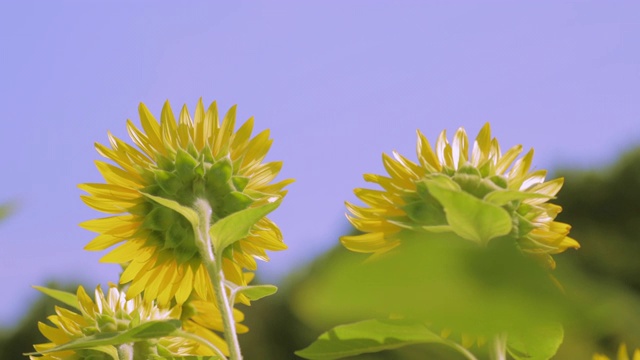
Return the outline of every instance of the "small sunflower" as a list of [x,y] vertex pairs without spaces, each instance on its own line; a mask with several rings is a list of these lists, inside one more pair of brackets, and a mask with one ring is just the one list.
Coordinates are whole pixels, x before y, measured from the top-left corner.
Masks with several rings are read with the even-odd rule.
[[454,191],[463,193],[506,210],[512,219],[506,230],[515,238],[522,251],[544,261],[551,269],[556,265],[550,255],[562,252],[569,248],[579,248],[578,242],[568,236],[570,225],[554,221],[562,207],[548,202],[561,189],[563,178],[545,181],[546,170],[530,170],[533,154],[533,149],[517,160],[523,149],[521,145],[515,146],[503,153],[496,139],[491,137],[490,127],[487,122],[480,131],[469,155],[469,140],[463,128],[457,130],[450,144],[446,137],[446,131],[442,131],[436,142],[435,151],[422,133],[418,129],[417,152],[418,164],[393,151],[393,158],[383,153],[383,164],[389,176],[364,174],[365,180],[379,185],[383,190],[355,189],[355,195],[369,207],[358,206],[347,202],[349,221],[359,230],[366,234],[341,237],[342,244],[352,251],[377,254],[386,252],[400,244],[403,231],[409,230],[428,233],[452,231],[459,235],[465,233],[449,222],[444,207],[425,184],[436,181],[444,184]]
[[[195,310],[183,312],[183,307],[179,305],[169,308],[159,306],[154,302],[148,303],[139,296],[127,300],[126,295],[111,284],[106,295],[98,285],[95,291],[95,301],[91,299],[82,286],[78,287],[76,296],[79,312],[55,306],[56,315],[49,316],[48,319],[54,326],[39,322],[38,326],[42,334],[52,342],[34,345],[35,351],[42,352],[84,337],[104,333],[127,330],[149,321],[176,319],[183,318],[183,328],[187,331],[205,338],[224,352],[227,351],[225,341],[212,330],[222,331],[222,322],[217,308],[213,303],[197,300],[192,306]],[[212,350],[196,342],[173,336],[167,336],[153,341],[149,340],[130,344],[135,351],[151,355],[169,356],[214,355]],[[60,351],[47,353],[41,357],[31,357],[31,359],[66,359],[71,360],[88,358],[93,359],[112,359],[111,354],[118,351],[112,344],[84,349]],[[203,316],[200,312],[206,310],[209,322],[205,326],[199,319]],[[238,312],[235,320],[242,320],[242,315]],[[239,324],[239,330],[246,332],[246,328]]]
[[[616,359],[617,360],[640,360],[640,349],[636,349],[633,354],[632,358],[629,357],[628,352],[626,345],[624,343],[620,345]],[[593,360],[610,360],[610,358],[604,355],[600,354],[596,354],[593,356]]]
[[[168,101],[164,105],[159,123],[143,103],[138,107],[143,131],[128,120],[126,129],[138,149],[109,134],[110,147],[96,143],[97,152],[114,163],[95,161],[106,183],[89,183],[78,186],[89,194],[81,197],[88,206],[113,216],[88,221],[81,224],[83,228],[100,234],[84,248],[93,251],[104,250],[116,244],[121,244],[102,258],[103,262],[123,264],[125,268],[120,280],[123,284],[130,283],[127,293],[130,298],[143,292],[146,300],[157,299],[160,304],[167,305],[174,297],[178,304],[183,304],[194,291],[201,298],[210,298],[212,291],[206,269],[199,254],[192,228],[188,220],[176,212],[151,201],[144,193],[172,200],[192,208],[196,199],[206,199],[212,208],[211,223],[238,211],[263,204],[274,196],[282,197],[287,193],[283,188],[293,180],[271,183],[281,168],[281,162],[263,162],[272,142],[268,129],[251,138],[253,118],[249,119],[234,133],[236,106],[231,108],[220,123],[215,101],[206,112],[200,99],[193,120],[184,105],[177,121]],[[223,266],[226,279],[243,286],[246,282],[241,269],[256,270],[256,259],[269,260],[265,250],[282,250],[286,248],[279,228],[265,216],[252,229],[250,235],[226,249]]]

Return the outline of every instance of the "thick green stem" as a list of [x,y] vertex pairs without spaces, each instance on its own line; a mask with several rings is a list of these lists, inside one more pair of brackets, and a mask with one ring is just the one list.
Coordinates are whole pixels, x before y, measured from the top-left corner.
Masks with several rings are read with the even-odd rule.
[[498,334],[492,339],[490,351],[490,358],[493,360],[506,360],[507,358],[506,353],[506,349],[507,333]]
[[199,216],[199,225],[197,229],[194,229],[200,254],[205,265],[214,288],[214,293],[216,298],[216,302],[222,317],[224,329],[224,336],[229,349],[230,360],[242,360],[242,358],[233,315],[233,310],[230,304],[224,284],[225,280],[221,265],[217,261],[209,234],[211,210],[209,203],[204,200],[200,199],[195,201],[195,209]]

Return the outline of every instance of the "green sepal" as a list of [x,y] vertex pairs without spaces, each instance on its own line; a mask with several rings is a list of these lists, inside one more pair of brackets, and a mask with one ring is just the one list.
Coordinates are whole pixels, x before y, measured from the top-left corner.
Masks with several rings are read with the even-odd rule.
[[191,177],[194,173],[194,169],[198,166],[198,162],[196,158],[195,158],[187,152],[181,149],[178,149],[176,155],[175,164],[178,175],[182,178],[187,178]]
[[366,353],[370,353],[399,348],[404,346],[423,343],[444,343],[442,338],[423,325],[418,323],[399,320],[366,320],[350,324],[338,326],[320,335],[318,339],[306,348],[295,352],[295,354],[306,359],[321,360],[337,359]]
[[64,291],[52,289],[40,286],[32,286],[36,289],[49,296],[50,297],[55,299],[61,302],[74,308],[79,310],[79,304],[77,298],[75,294]]
[[437,177],[424,181],[430,193],[434,196],[443,207],[445,211],[447,222],[456,234],[466,239],[485,245],[493,238],[508,234],[512,228],[512,221],[508,212],[504,209],[498,206],[477,198],[472,195],[460,190],[456,191],[454,187],[446,180],[442,177]]
[[98,333],[94,335],[78,338],[56,347],[38,352],[29,353],[25,355],[36,355],[68,350],[90,349],[98,347],[109,346],[114,346],[126,343],[141,341],[169,336],[181,327],[181,321],[172,319],[170,320],[154,321],[146,322],[125,331],[109,332]]
[[176,219],[175,213],[172,209],[162,206],[160,207],[155,207],[144,217],[143,224],[144,227],[153,230],[164,231],[170,228]]
[[165,193],[169,194],[174,195],[183,187],[183,185],[179,178],[172,172],[159,169],[154,171],[154,177],[155,181]]
[[219,160],[210,167],[207,171],[206,175],[207,183],[207,187],[211,187],[215,189],[228,188],[228,182],[232,176],[233,168],[231,162],[229,158],[226,157]]
[[215,250],[217,254],[222,254],[225,248],[242,239],[249,235],[251,228],[262,218],[277,208],[280,204],[282,199],[278,197],[272,197],[270,203],[256,207],[245,209],[231,214],[219,220],[210,227],[209,231]]
[[246,187],[249,181],[249,177],[241,176],[233,176],[231,180],[236,190],[242,192]]
[[547,360],[552,358],[556,353],[558,349],[563,342],[564,332],[561,323],[552,323],[544,326],[539,325],[524,329],[509,332],[507,340],[507,350],[512,357],[517,360]]
[[249,195],[236,191],[232,191],[225,196],[222,201],[224,207],[220,210],[220,215],[224,217],[228,214],[236,213],[245,209],[255,201]]
[[159,204],[175,211],[182,215],[192,224],[194,228],[197,228],[199,221],[197,212],[191,208],[184,206],[173,200],[168,199],[156,196],[141,192],[141,194]]
[[175,221],[169,228],[169,229],[163,232],[164,240],[164,248],[168,248],[175,249],[186,240],[187,236],[193,236],[188,232],[192,229],[182,227],[179,221]]

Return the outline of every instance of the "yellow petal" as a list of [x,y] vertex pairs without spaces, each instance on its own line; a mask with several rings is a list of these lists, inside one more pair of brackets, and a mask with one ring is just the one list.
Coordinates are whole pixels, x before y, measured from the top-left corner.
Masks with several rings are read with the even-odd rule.
[[63,344],[68,342],[72,339],[68,335],[59,329],[49,326],[41,322],[38,322],[38,328],[43,335],[49,340],[57,344]]
[[84,248],[85,250],[92,251],[96,251],[103,250],[125,240],[124,238],[113,236],[114,235],[101,234],[88,243]]
[[476,167],[478,167],[484,163],[489,157],[491,145],[491,132],[489,123],[487,122],[481,129],[478,134],[474,142],[472,151],[471,164]]
[[204,147],[206,142],[205,125],[204,119],[205,117],[204,107],[203,105],[202,98],[200,98],[197,103],[196,108],[194,115],[194,135],[193,133],[194,144],[198,150],[202,150]]
[[105,179],[109,184],[117,185],[128,188],[135,189],[139,189],[143,187],[141,184],[133,180],[131,176],[125,171],[110,164],[100,161],[95,161],[96,166]]
[[231,143],[231,148],[232,160],[236,160],[238,155],[244,153],[247,146],[253,129],[254,123],[254,119],[255,118],[251,117],[239,128],[237,132],[233,135]]
[[503,156],[501,156],[496,165],[495,173],[502,176],[511,165],[516,158],[522,151],[522,145],[517,145],[508,150]]
[[215,138],[212,150],[215,155],[223,154],[228,152],[229,145],[232,134],[235,126],[236,110],[237,106],[233,105],[229,110],[225,116],[222,123],[221,127],[217,134],[216,138]]
[[468,158],[468,138],[465,131],[461,126],[454,135],[452,143],[452,149],[453,165],[455,169],[457,169],[466,163]]
[[255,163],[261,162],[270,148],[272,141],[269,137],[270,131],[268,129],[263,131],[250,140],[247,146],[241,165],[241,169],[249,167]]
[[426,138],[418,129],[417,134],[418,138],[417,143],[417,153],[418,159],[421,164],[428,172],[432,173],[441,171],[442,167],[428,140]]
[[175,296],[177,304],[183,304],[189,297],[193,288],[193,272],[190,266],[183,266],[184,275],[176,292]]
[[161,154],[166,154],[165,146],[162,141],[161,132],[160,126],[157,121],[153,115],[146,106],[146,105],[140,102],[139,109],[139,113],[141,124],[148,138],[149,144],[153,147],[155,151]]
[[177,127],[176,120],[173,113],[172,109],[168,100],[164,104],[161,113],[161,131],[162,135],[163,143],[169,145],[175,149],[178,147],[177,134]]

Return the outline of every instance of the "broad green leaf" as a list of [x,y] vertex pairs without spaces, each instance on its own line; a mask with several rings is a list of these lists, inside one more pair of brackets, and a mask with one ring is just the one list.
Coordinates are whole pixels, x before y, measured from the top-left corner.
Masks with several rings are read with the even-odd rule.
[[564,334],[562,325],[559,323],[554,323],[542,326],[540,325],[525,329],[509,332],[507,340],[507,351],[517,360],[547,360],[553,357],[562,343]]
[[451,186],[443,187],[437,182],[429,180],[425,182],[430,193],[438,200],[445,210],[447,221],[455,233],[464,238],[484,245],[488,243],[491,239],[508,234],[511,230],[512,226],[512,221],[509,214],[505,209],[477,198],[465,192],[453,190]]
[[443,343],[442,338],[429,330],[423,325],[416,323],[408,323],[404,321],[384,320],[366,320],[360,322],[338,326],[329,331],[322,334],[318,339],[305,349],[295,352],[299,356],[307,359],[320,360],[338,359],[350,356],[399,348],[407,345],[423,343]]
[[277,287],[273,285],[256,285],[252,286],[248,286],[238,287],[235,294],[242,294],[246,296],[250,300],[254,301],[271,295],[277,293]]
[[320,276],[311,277],[293,296],[293,305],[297,312],[305,321],[322,326],[351,322],[384,314],[399,313],[407,318],[428,321],[437,327],[446,327],[461,332],[490,336],[496,333],[565,319],[565,314],[573,313],[572,306],[549,278],[548,273],[532,260],[521,253],[511,237],[497,239],[486,247],[479,247],[453,233],[415,233],[413,238],[408,237],[412,232],[401,233],[403,244],[393,252],[369,262],[353,261],[353,257],[333,259]]
[[59,301],[76,309],[79,309],[79,306],[77,298],[75,294],[64,291],[46,288],[46,287],[37,286],[33,286],[34,288],[55,299]]
[[168,199],[156,196],[141,192],[141,194],[150,199],[156,202],[161,205],[173,210],[184,216],[194,227],[194,228],[198,226],[199,220],[197,212],[190,207],[184,206],[173,200]]
[[[41,351],[40,354],[45,354],[53,352],[68,350],[88,349],[106,346],[115,346],[121,344],[168,336],[181,327],[181,321],[173,319],[170,320],[145,322],[131,329],[117,332],[99,333],[94,335],[76,339],[69,342],[53,348]],[[35,352],[27,355],[34,355],[39,353]]]
[[493,204],[500,206],[502,206],[510,202],[515,200],[536,199],[551,199],[552,197],[544,194],[523,192],[516,190],[497,190],[487,194],[484,198],[484,200]]
[[277,197],[272,197],[270,202],[264,205],[252,208],[245,209],[234,213],[219,220],[210,227],[209,232],[216,252],[221,254],[224,249],[235,242],[248,236],[251,229],[258,221],[278,207],[281,202],[281,198]]

